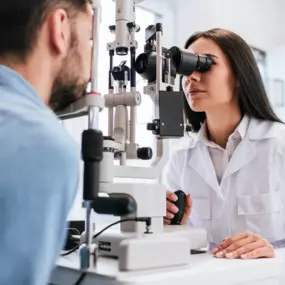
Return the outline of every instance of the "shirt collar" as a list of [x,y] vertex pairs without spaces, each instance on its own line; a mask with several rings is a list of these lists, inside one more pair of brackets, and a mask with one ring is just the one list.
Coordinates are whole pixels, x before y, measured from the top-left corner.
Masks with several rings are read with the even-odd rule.
[[245,136],[246,135],[249,124],[249,120],[250,121],[248,116],[246,115],[244,115],[241,121],[236,129],[234,133],[236,133],[237,132],[240,136],[242,140]]
[[41,99],[36,92],[32,85],[26,80],[18,73],[12,69],[7,67],[3,65],[0,65],[0,86],[4,86],[8,88],[10,89],[8,90],[15,91],[10,95],[15,96],[21,96],[33,101],[33,102],[41,107],[43,107],[47,108],[43,101]]

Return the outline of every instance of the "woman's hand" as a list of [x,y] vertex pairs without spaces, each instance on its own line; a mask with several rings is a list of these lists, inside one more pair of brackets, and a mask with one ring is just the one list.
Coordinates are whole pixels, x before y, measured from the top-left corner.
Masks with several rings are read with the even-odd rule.
[[[178,212],[178,208],[172,203],[175,202],[177,200],[177,196],[172,192],[171,191],[167,191],[166,198],[166,205],[167,213],[165,217],[164,218],[164,223],[165,225],[169,225],[171,223],[171,219],[173,219],[174,215]],[[187,224],[189,218],[191,213],[192,207],[192,199],[191,199],[189,194],[187,194],[186,199],[186,206],[184,210],[184,214],[180,224]]]
[[227,238],[218,246],[211,252],[218,258],[226,258],[233,259],[237,258],[246,259],[254,259],[263,257],[266,258],[275,258],[275,252],[273,246],[266,240],[259,236],[259,235],[247,232],[245,232],[240,234]]

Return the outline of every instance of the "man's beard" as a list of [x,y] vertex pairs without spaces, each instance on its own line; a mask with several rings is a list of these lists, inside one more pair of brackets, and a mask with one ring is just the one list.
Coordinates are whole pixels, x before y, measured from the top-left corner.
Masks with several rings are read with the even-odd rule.
[[51,109],[55,112],[61,111],[69,105],[77,100],[81,98],[85,95],[88,82],[86,82],[76,74],[80,74],[82,64],[81,58],[76,47],[71,47],[69,52],[59,72],[57,77],[54,82],[50,99],[50,105]]

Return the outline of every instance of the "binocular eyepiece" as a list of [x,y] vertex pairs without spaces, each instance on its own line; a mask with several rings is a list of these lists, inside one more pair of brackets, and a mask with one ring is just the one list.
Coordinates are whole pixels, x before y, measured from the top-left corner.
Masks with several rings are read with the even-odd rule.
[[[195,71],[202,72],[206,72],[210,69],[212,65],[212,60],[208,56],[202,55],[192,53],[187,50],[183,50],[175,46],[174,46],[164,52],[164,57],[162,60],[162,70],[163,74],[170,74],[174,79],[177,74],[183,76],[187,76],[191,75]],[[135,67],[136,72],[149,82],[154,82],[156,79],[156,56],[157,56],[155,51],[150,51],[139,55],[136,60]],[[168,59],[170,59],[170,64],[169,66]]]
[[175,66],[177,73],[178,74],[182,76],[188,76],[194,72],[194,71],[203,72],[201,73],[206,72],[211,68],[212,64],[212,60],[208,57],[204,55],[195,54],[190,52],[186,50],[182,50],[175,46],[167,50],[165,54],[165,57],[171,59],[174,66]]

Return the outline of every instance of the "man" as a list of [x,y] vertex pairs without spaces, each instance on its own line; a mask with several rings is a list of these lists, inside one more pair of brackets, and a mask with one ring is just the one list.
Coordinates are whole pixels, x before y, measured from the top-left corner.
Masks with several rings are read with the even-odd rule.
[[92,6],[86,0],[7,0],[0,3],[0,156],[0,284],[19,285],[46,285],[64,242],[67,216],[74,200],[77,189],[79,169],[80,149],[64,130],[54,112],[62,109],[79,97],[83,96],[90,78],[91,62]]

